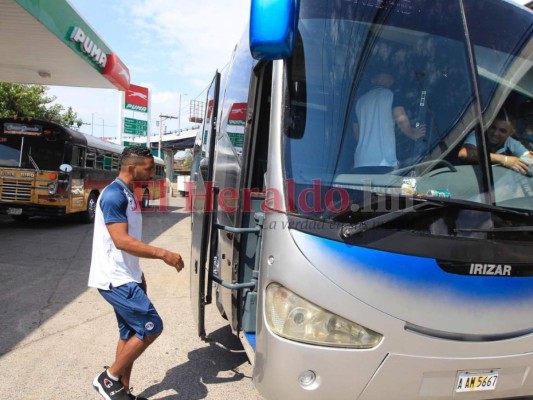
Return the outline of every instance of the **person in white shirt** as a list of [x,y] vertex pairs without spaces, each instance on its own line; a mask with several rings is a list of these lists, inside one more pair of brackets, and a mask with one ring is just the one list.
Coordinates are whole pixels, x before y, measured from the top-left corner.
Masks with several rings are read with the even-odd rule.
[[386,173],[398,167],[398,161],[396,151],[395,124],[399,127],[400,131],[412,140],[417,140],[425,136],[426,130],[425,124],[414,128],[412,127],[401,100],[391,89],[394,83],[394,78],[391,72],[385,67],[378,67],[374,72],[371,79],[372,88],[362,96],[356,103],[356,115],[357,121],[353,125],[354,135],[357,143],[354,154],[354,169],[359,172],[365,172]]
[[180,254],[146,244],[142,242],[142,218],[140,205],[133,192],[133,183],[151,180],[155,172],[154,159],[149,149],[141,146],[132,146],[124,149],[121,160],[121,168],[117,179],[104,189],[98,199],[96,208],[91,265],[88,286],[98,289],[100,293],[113,307],[118,321],[120,336],[117,347],[115,360],[112,365],[94,378],[93,386],[107,400],[143,399],[129,392],[130,378],[134,362],[161,333],[163,329],[163,322],[146,294],[146,281],[139,265],[139,257],[159,259],[179,271],[183,270],[184,264]]

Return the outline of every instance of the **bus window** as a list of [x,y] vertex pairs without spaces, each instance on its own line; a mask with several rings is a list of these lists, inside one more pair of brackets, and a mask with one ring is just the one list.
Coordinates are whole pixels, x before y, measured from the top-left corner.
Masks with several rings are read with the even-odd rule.
[[115,154],[112,155],[111,164],[111,170],[114,171],[118,171],[120,163],[119,156]]
[[104,154],[99,151],[98,151],[96,155],[96,169],[100,169],[103,170],[104,168]]
[[19,166],[21,150],[21,142],[22,142],[20,137],[2,137],[0,140],[0,167],[15,167]]
[[246,185],[251,188],[256,188],[263,192],[267,189],[267,185],[265,178],[267,167],[270,120],[270,88],[269,83],[272,78],[272,64],[270,63],[263,68],[257,71],[259,87],[257,91],[258,97],[255,101],[256,103],[256,112],[254,116],[253,136],[250,150],[252,155],[250,162],[251,171],[248,178],[250,182]]
[[86,161],[85,166],[88,168],[94,168],[95,166],[95,162],[96,158],[95,149],[89,148],[88,148],[86,152]]
[[104,156],[104,169],[107,170],[112,170],[112,157],[111,153],[106,153]]
[[70,162],[71,165],[74,166],[81,166],[82,164],[82,160],[81,151],[80,147],[76,146],[73,146],[72,149],[72,156]]
[[30,168],[53,170],[57,169],[63,163],[64,157],[64,141],[56,139],[50,141],[45,138],[47,145],[43,146],[41,137],[26,137],[23,144],[22,166]]

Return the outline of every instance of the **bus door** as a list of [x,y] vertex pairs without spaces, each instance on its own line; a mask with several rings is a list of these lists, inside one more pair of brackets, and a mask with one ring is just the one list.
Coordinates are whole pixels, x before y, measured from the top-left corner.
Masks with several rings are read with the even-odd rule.
[[233,264],[238,265],[237,278],[242,288],[237,295],[238,330],[241,341],[250,361],[254,362],[255,354],[258,288],[260,261],[260,253],[263,232],[264,210],[268,185],[266,180],[269,149],[269,140],[272,78],[272,62],[257,64],[253,72],[250,86],[249,109],[254,111],[251,115],[251,125],[245,139],[243,158],[243,177],[240,190],[247,199],[242,198],[241,210],[240,231],[243,232],[239,241],[238,252],[234,256]]
[[213,170],[216,127],[220,81],[220,73],[217,72],[209,88],[207,99],[207,105],[199,140],[196,140],[194,152],[196,159],[193,163],[192,180],[192,193],[190,193],[190,200],[192,224],[190,276],[190,292],[193,315],[197,322],[198,328],[198,334],[203,340],[206,336],[204,319],[205,305],[211,303],[211,274],[207,270],[212,263],[206,263],[208,256],[212,221],[215,208],[213,188]]

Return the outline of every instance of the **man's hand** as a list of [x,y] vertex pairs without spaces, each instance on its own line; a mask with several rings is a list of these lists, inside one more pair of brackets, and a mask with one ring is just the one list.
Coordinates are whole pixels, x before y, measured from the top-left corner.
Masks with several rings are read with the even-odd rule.
[[164,262],[170,266],[174,267],[179,273],[184,267],[184,263],[182,258],[180,254],[179,253],[175,253],[165,250],[164,251],[163,255],[161,258]]
[[527,162],[522,160],[518,157],[514,156],[503,156],[503,161],[502,165],[507,168],[512,169],[515,171],[525,175],[529,172],[529,167]]
[[416,140],[417,140],[425,136],[426,136],[426,125],[424,124],[422,124],[413,129],[412,128],[412,132],[411,139]]

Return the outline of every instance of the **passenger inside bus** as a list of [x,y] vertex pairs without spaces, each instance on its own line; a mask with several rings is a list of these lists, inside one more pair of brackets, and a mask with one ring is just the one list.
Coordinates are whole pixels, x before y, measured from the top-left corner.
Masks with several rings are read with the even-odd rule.
[[356,142],[353,167],[355,173],[387,173],[398,167],[398,159],[396,153],[395,125],[397,125],[402,134],[413,141],[417,141],[425,136],[426,128],[424,124],[413,127],[407,115],[402,97],[391,89],[395,81],[392,73],[388,68],[380,66],[374,69],[371,79],[372,88],[357,100],[355,109],[356,121],[353,125],[353,131]]
[[[529,165],[533,164],[533,151],[529,151],[521,142],[511,136],[515,131],[514,125],[505,109],[502,109],[486,132],[487,143],[489,147],[490,157],[491,164],[498,164],[506,168],[512,169],[523,174],[528,174],[530,171]],[[466,163],[478,162],[478,152],[475,131],[468,135],[458,154],[459,159]]]

